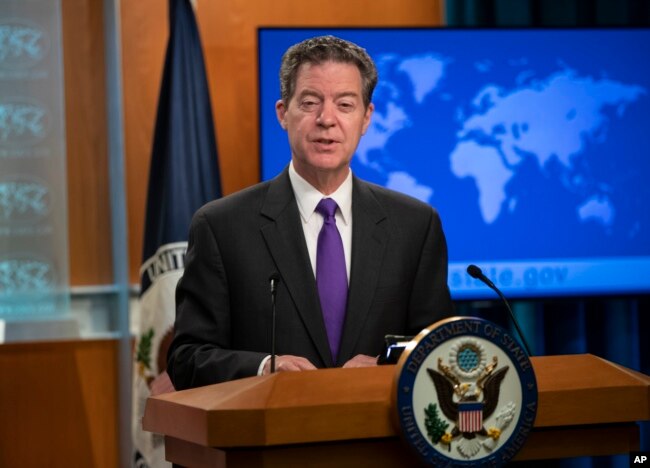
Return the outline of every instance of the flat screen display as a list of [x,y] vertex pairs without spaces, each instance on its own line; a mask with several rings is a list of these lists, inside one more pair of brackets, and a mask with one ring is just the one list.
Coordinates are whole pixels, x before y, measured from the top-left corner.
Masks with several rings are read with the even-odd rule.
[[259,64],[261,179],[271,179],[287,165],[291,157],[286,134],[277,122],[274,105],[280,95],[278,73],[282,54],[289,46],[308,37],[331,33],[364,46],[377,64],[380,79],[373,98],[375,109],[370,127],[353,158],[352,169],[357,176],[407,194],[435,207],[440,213],[447,238],[450,264],[448,282],[455,300],[491,298],[495,294],[465,272],[468,264],[476,264],[510,298],[635,294],[650,292],[650,29],[269,29],[259,30]]

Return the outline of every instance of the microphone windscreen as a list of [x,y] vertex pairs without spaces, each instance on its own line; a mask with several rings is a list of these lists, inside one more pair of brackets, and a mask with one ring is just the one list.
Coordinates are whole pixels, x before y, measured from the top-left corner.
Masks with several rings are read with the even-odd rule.
[[483,275],[482,270],[477,266],[473,264],[470,264],[467,268],[467,273],[472,277],[476,279],[480,279]]

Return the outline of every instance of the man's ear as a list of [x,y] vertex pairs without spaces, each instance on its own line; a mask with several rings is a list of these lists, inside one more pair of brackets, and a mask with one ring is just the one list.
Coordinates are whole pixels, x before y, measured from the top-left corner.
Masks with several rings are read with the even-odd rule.
[[277,118],[281,126],[285,131],[287,127],[285,118],[286,116],[286,112],[287,110],[283,100],[278,100],[275,105],[276,113]]
[[366,135],[365,134],[371,122],[371,118],[374,111],[374,104],[372,103],[371,102],[365,112],[362,129],[362,135]]

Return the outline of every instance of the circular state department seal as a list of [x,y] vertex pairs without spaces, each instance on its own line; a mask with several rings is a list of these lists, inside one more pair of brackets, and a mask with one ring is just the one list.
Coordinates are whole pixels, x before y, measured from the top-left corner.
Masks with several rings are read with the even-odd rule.
[[483,319],[463,317],[454,317],[436,323],[420,332],[408,346],[399,360],[393,388],[393,401],[397,407],[395,413],[400,431],[407,444],[411,446],[425,463],[437,466],[500,466],[512,459],[524,444],[534,424],[537,408],[537,386],[533,368],[525,350],[513,336],[503,328]]

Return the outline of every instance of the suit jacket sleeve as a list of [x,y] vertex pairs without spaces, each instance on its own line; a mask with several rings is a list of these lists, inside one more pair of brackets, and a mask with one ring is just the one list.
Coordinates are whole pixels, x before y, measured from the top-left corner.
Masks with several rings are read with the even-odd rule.
[[200,210],[194,217],[190,229],[188,248],[186,256],[184,275],[179,282],[176,292],[176,318],[174,339],[168,353],[168,372],[176,390],[211,384],[218,382],[256,375],[260,363],[267,353],[232,350],[230,333],[231,323],[228,280],[217,239],[211,228],[204,211]]
[[448,276],[448,257],[446,239],[442,227],[440,218],[436,210],[431,208],[430,220],[424,241],[421,248],[420,259],[413,283],[409,305],[408,326],[412,335],[435,322],[451,315],[454,309],[449,292],[447,280]]

